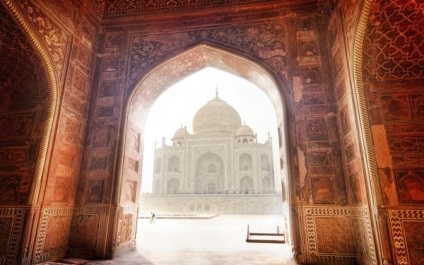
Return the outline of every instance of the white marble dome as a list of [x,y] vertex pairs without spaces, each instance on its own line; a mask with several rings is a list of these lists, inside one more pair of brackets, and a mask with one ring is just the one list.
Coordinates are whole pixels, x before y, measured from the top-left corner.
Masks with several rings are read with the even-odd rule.
[[214,99],[210,101],[198,110],[193,119],[193,133],[196,134],[201,133],[205,133],[226,132],[236,134],[237,129],[241,127],[241,119],[238,113],[234,108],[224,101],[220,99],[217,95]]

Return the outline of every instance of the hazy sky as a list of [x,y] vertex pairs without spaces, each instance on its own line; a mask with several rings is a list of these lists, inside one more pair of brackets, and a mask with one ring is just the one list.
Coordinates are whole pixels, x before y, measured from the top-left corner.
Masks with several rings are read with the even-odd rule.
[[194,116],[199,109],[215,97],[217,87],[220,99],[226,102],[237,110],[241,118],[242,122],[251,127],[258,136],[258,143],[264,143],[268,138],[268,131],[273,139],[274,159],[274,171],[277,176],[276,183],[276,187],[279,191],[280,185],[280,180],[278,165],[278,147],[277,124],[275,111],[268,97],[255,85],[244,79],[214,68],[209,67],[199,71],[175,84],[165,91],[157,100],[152,107],[148,115],[146,123],[143,169],[142,188],[143,192],[150,192],[152,188],[153,164],[155,145],[155,140],[158,148],[162,142],[162,137],[165,137],[168,145],[172,144],[171,140],[176,130],[186,125],[188,133],[192,134],[192,123]]

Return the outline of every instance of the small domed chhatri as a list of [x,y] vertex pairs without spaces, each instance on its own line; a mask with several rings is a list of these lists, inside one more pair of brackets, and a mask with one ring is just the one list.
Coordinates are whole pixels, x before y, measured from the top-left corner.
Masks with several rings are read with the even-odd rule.
[[253,136],[255,135],[253,131],[250,127],[245,124],[239,128],[236,133],[236,136]]
[[252,143],[256,142],[256,136],[251,128],[245,124],[239,128],[236,133],[236,139],[237,143]]
[[182,127],[180,128],[175,132],[173,138],[171,139],[179,139],[184,138],[188,135],[190,135],[186,129],[186,127]]
[[[155,151],[155,160],[153,182],[153,198],[149,201],[145,198],[144,209],[168,212],[211,212],[244,213],[275,213],[281,210],[279,203],[279,196],[276,192],[275,187],[271,140],[270,135],[265,143],[258,143],[253,130],[247,124],[242,125],[240,116],[236,109],[218,97],[218,91],[215,97],[198,110],[193,119],[193,134],[189,133],[185,127],[180,128],[174,133],[172,146],[167,146],[164,138],[162,142],[162,146]],[[255,204],[251,205],[252,197],[255,197]],[[191,197],[196,196],[195,203]],[[219,203],[211,204],[212,200]]]

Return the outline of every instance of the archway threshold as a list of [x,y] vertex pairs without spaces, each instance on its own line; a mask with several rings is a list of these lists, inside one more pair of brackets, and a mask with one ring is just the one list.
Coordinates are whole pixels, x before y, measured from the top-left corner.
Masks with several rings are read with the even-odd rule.
[[210,219],[156,219],[155,224],[150,224],[148,218],[140,218],[136,250],[129,253],[122,254],[111,261],[92,261],[87,264],[117,264],[121,265],[142,264],[167,265],[171,264],[182,265],[237,265],[291,265],[296,264],[293,260],[289,245],[268,243],[246,243],[246,229],[247,225],[256,231],[266,231],[282,224],[281,215],[243,214],[222,214]]

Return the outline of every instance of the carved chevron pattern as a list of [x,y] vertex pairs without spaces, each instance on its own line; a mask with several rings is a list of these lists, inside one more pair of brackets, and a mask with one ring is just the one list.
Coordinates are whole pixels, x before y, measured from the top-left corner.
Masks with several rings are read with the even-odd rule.
[[408,251],[406,245],[405,231],[404,231],[402,223],[405,220],[411,220],[424,221],[424,210],[389,210],[389,214],[390,226],[392,234],[393,240],[394,249],[397,265],[409,265],[408,255]]

